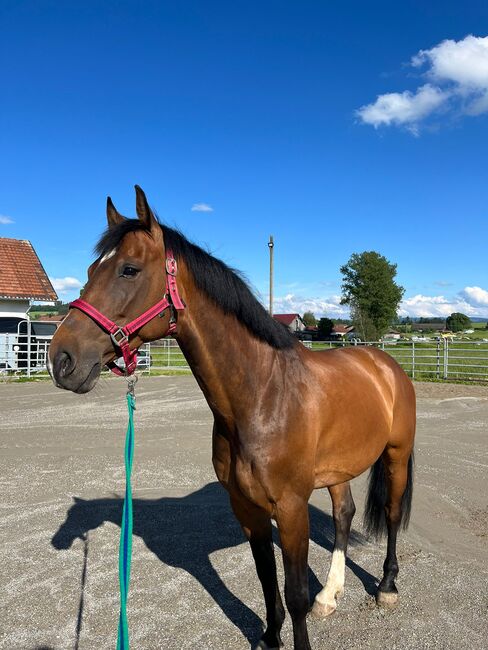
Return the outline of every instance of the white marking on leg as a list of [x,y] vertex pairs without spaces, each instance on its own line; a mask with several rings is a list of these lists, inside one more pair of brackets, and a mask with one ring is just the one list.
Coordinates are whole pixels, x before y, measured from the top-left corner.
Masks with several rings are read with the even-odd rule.
[[317,595],[315,600],[318,605],[317,609],[322,611],[324,616],[331,613],[337,608],[336,597],[342,596],[344,590],[345,572],[345,553],[341,550],[334,550],[328,575],[325,587]]

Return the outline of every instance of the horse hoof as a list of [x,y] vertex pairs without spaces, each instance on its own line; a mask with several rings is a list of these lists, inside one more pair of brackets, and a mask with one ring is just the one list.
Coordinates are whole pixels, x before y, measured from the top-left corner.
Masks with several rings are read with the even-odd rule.
[[259,641],[257,645],[254,648],[254,650],[280,650],[283,646],[279,633],[271,635],[271,639],[268,630]]
[[334,613],[336,609],[336,605],[324,604],[319,602],[315,599],[312,609],[310,613],[313,618],[322,619],[327,617]]
[[394,592],[388,592],[378,591],[376,595],[376,602],[378,606],[388,609],[393,609],[397,607],[399,599],[398,593]]

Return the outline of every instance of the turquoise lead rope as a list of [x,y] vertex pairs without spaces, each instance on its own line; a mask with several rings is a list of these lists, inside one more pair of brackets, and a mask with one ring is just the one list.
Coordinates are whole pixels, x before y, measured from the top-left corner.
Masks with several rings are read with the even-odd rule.
[[118,630],[117,650],[129,650],[129,636],[127,614],[127,601],[130,579],[132,540],[133,519],[131,477],[134,447],[134,424],[133,419],[135,407],[135,395],[134,388],[138,377],[131,377],[128,381],[127,401],[129,417],[125,445],[125,462],[126,484],[119,548],[119,574],[120,596],[120,610]]

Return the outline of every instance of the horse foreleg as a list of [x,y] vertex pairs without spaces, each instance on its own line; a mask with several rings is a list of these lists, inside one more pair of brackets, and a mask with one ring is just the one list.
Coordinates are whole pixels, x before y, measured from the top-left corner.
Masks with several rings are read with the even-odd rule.
[[266,609],[266,617],[267,627],[257,647],[262,650],[268,650],[279,648],[283,645],[281,640],[280,633],[285,614],[278,586],[275,557],[272,536],[272,529],[270,516],[266,512],[247,501],[231,496],[231,503],[235,514],[238,519],[249,542],[255,563],[257,574],[262,586]]
[[276,506],[276,517],[279,528],[285,574],[285,598],[287,607],[292,619],[295,650],[311,650],[308,634],[306,620],[309,608],[308,562],[309,530],[308,504],[306,500],[294,496],[281,500]]
[[335,527],[335,542],[329,571],[325,587],[317,595],[312,610],[313,615],[322,618],[331,614],[338,608],[336,599],[341,597],[344,591],[346,554],[351,524],[355,511],[355,506],[352,496],[349,482],[329,487],[333,508],[333,516]]

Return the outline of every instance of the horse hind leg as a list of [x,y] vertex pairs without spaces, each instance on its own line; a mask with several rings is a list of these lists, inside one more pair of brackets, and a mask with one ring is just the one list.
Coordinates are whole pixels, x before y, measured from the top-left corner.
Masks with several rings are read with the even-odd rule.
[[[387,532],[387,553],[383,568],[383,576],[379,584],[376,599],[377,605],[389,608],[397,607],[398,601],[398,591],[395,583],[399,570],[396,553],[397,533],[402,524],[404,529],[408,526],[411,505],[413,481],[413,454],[397,447],[387,447],[382,456],[373,467],[370,479],[370,487],[365,517],[367,530],[379,538],[383,532]],[[381,507],[384,514],[380,513]]]
[[349,482],[330,487],[329,488],[333,506],[333,516],[335,527],[335,542],[330,566],[326,584],[316,597],[312,610],[312,615],[321,618],[325,617],[333,613],[337,607],[337,599],[344,594],[345,570],[345,565],[348,541],[352,520],[356,509],[352,496]]

